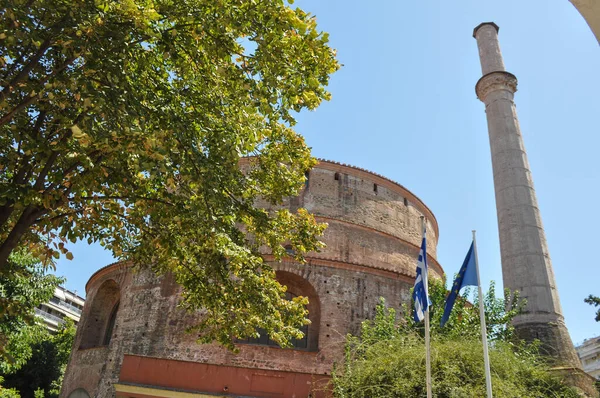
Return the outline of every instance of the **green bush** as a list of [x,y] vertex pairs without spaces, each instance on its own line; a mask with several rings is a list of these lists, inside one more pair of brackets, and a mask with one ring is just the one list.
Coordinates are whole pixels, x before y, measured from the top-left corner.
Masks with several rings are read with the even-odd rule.
[[[404,307],[404,315],[397,325],[395,309],[387,308],[381,299],[373,321],[363,321],[360,336],[348,335],[344,362],[333,371],[334,396],[338,398],[426,397],[426,384],[425,347],[422,324],[412,321],[408,307]],[[450,320],[443,329],[439,326],[445,295],[444,281],[430,281],[430,297],[433,303],[431,322],[432,391],[435,398],[480,398],[486,396],[486,392],[482,345],[479,336],[479,315],[477,306],[471,306],[464,297],[458,302]],[[494,398],[546,398],[550,397],[579,398],[578,392],[562,383],[560,378],[549,372],[549,365],[537,354],[536,345],[514,345],[510,321],[519,311],[518,298],[512,297],[510,306],[505,306],[505,300],[509,298],[508,292],[503,299],[496,299],[493,284],[484,298],[488,333],[493,392]]]
[[[426,397],[425,380],[425,347],[424,340],[416,334],[412,333],[377,342],[363,349],[359,355],[354,355],[357,351],[349,349],[343,372],[335,372],[334,378],[335,396],[339,398],[414,397]],[[494,398],[515,398],[580,397],[576,392],[562,383],[560,379],[548,372],[548,367],[533,353],[504,342],[496,342],[490,349],[490,357]],[[485,397],[485,378],[481,342],[472,338],[458,339],[442,337],[432,339],[432,391],[434,397],[442,398]]]
[[72,320],[66,320],[55,334],[51,334],[42,328],[42,332],[36,338],[28,337],[31,355],[24,364],[2,375],[4,379],[4,385],[16,389],[23,397],[44,397],[49,398],[58,397],[63,377],[70,354],[76,330]]
[[14,389],[8,389],[0,387],[0,398],[20,398],[20,396],[18,392]]
[[2,376],[0,376],[0,398],[20,398],[20,395],[16,389],[12,388],[5,388],[1,385],[5,382]]

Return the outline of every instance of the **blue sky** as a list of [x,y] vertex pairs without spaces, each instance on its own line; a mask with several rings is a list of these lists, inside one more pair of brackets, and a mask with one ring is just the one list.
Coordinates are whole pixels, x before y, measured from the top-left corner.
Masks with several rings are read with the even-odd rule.
[[[596,204],[600,193],[600,158],[598,154],[600,122],[600,47],[584,20],[568,0],[486,1],[476,0],[418,2],[410,1],[299,0],[294,4],[316,15],[320,29],[327,31],[344,67],[332,77],[330,88],[334,98],[315,111],[300,114],[297,128],[306,138],[316,156],[362,167],[398,181],[422,199],[436,215],[440,228],[438,259],[450,276],[458,270],[470,243],[472,229],[477,229],[479,258],[484,287],[492,280],[502,283],[496,214],[487,128],[483,104],[475,97],[474,86],[481,74],[473,28],[483,21],[495,21],[500,27],[500,41],[507,70],[519,78],[519,88],[515,100],[537,192],[566,322],[575,343],[600,333],[600,323],[594,322],[594,309],[582,301],[590,293],[600,294],[600,264],[595,251],[599,246],[600,209]],[[80,243],[71,248],[76,260],[60,260],[56,272],[69,278],[65,286],[83,293],[86,281],[95,270],[113,261],[111,255],[98,247]]]

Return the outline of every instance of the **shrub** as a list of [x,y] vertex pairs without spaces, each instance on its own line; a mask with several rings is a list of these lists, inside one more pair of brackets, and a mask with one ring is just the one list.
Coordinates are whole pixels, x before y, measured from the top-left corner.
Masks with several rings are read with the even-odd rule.
[[[374,320],[363,322],[360,336],[348,335],[344,363],[333,371],[333,392],[336,398],[426,397],[425,343],[422,335],[422,325],[410,321],[407,310],[398,327],[395,310],[386,308],[382,299],[376,309]],[[518,311],[512,306],[506,312],[503,300],[494,298],[493,292],[484,297],[487,318],[491,321],[488,328],[491,343],[489,349],[492,378],[493,394],[495,398],[545,398],[549,397],[578,398],[578,393],[549,371],[549,366],[537,352],[537,345],[513,344],[512,339],[512,330],[509,324]],[[486,392],[482,345],[479,337],[479,323],[477,307],[471,307],[464,299],[445,328],[439,328],[439,322],[432,322],[431,356],[432,360],[432,396],[439,398],[478,398],[486,396]],[[432,281],[431,288],[434,308],[443,308],[443,295],[439,291],[444,282]],[[433,312],[431,317],[438,321],[441,314]]]

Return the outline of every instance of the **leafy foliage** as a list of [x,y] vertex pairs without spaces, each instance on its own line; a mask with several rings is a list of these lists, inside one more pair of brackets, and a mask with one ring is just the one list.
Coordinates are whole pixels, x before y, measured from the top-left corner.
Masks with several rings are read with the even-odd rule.
[[23,251],[16,251],[11,254],[4,272],[0,272],[0,371],[4,372],[14,367],[21,366],[31,354],[30,344],[38,333],[35,324],[35,318],[34,309],[41,304],[48,301],[53,294],[55,288],[64,280],[53,275],[46,275],[44,267],[30,254]]
[[[447,294],[444,280],[437,279],[429,279],[429,293],[432,304],[430,311],[430,329],[432,334],[461,338],[466,336],[477,338],[481,335],[480,324],[479,299],[474,289],[465,288],[463,295],[457,298],[448,321],[444,327],[440,326]],[[483,296],[488,339],[492,342],[498,340],[511,341],[514,334],[514,329],[510,322],[524,307],[525,303],[519,296],[518,291],[511,295],[507,288],[504,292],[504,298],[496,298],[495,282],[491,280],[489,289]],[[423,322],[416,323],[412,316],[412,303],[403,305],[403,328],[408,331],[415,331],[423,334]]]
[[[595,296],[593,295],[589,295],[588,297],[584,299],[584,302],[589,304],[595,307],[599,307],[600,305],[600,297]],[[596,313],[596,317],[595,318],[596,322],[600,322],[600,309],[598,309]]]
[[[339,398],[416,397],[425,397],[425,346],[421,326],[412,322],[408,312],[402,316],[398,326],[395,309],[385,307],[382,299],[376,309],[374,320],[363,322],[360,337],[348,335],[344,363],[333,372],[334,395]],[[513,334],[508,324],[518,311],[512,307],[508,312],[504,310],[504,300],[494,298],[492,285],[484,299],[490,320],[490,357],[494,395],[499,398],[542,397],[574,398],[579,396],[576,391],[564,385],[562,381],[549,372],[547,364],[537,355],[535,346],[516,346],[510,342]],[[479,321],[475,322],[477,307],[470,306],[464,299],[457,303],[450,322],[443,328],[439,329],[440,311],[432,314],[432,381],[433,395],[440,398],[454,398],[481,397],[486,395],[482,348],[479,336]],[[434,309],[443,308],[445,293],[443,282],[431,280],[429,288]]]
[[76,329],[72,321],[68,319],[53,336],[43,328],[36,330],[34,335],[29,337],[31,355],[25,363],[18,368],[14,367],[11,371],[3,374],[4,379],[4,386],[15,389],[24,397],[42,396],[47,398],[58,397],[64,374],[74,340]]
[[256,327],[266,327],[272,338],[283,345],[300,334],[297,328],[306,322],[303,298],[288,302],[270,267],[260,258],[259,247],[267,248],[278,258],[285,253],[283,245],[290,243],[298,257],[321,246],[318,237],[325,228],[303,209],[293,214],[285,210],[269,212],[255,207],[258,197],[277,205],[284,197],[296,195],[303,186],[305,172],[316,163],[303,139],[290,128],[295,123],[293,112],[315,108],[331,95],[325,90],[330,74],[339,68],[334,51],[327,45],[328,35],[317,30],[315,18],[300,9],[290,9],[283,1],[203,0],[82,0],[7,0],[0,9],[0,272],[6,271],[8,255],[20,245],[49,264],[53,258],[72,257],[67,244],[82,239],[99,242],[121,259],[152,266],[159,272],[171,272],[185,289],[184,305],[193,310],[204,308],[207,315],[198,327],[206,340],[216,339],[230,347],[233,335],[242,338],[254,334]]
[[48,397],[58,396],[60,385],[70,353],[75,333],[75,326],[71,320],[61,326],[55,335],[51,335],[43,325],[36,323],[36,319],[34,309],[51,298],[55,288],[65,279],[45,274],[45,267],[29,253],[20,250],[12,253],[8,261],[8,272],[0,272],[0,336],[1,340],[0,365],[0,397],[19,397],[19,391],[26,396],[34,396],[36,387],[42,387],[42,394]]
[[20,393],[19,395],[18,391],[13,388],[6,388],[2,387],[3,382],[4,384],[4,380],[0,375],[0,398],[20,398]]
[[[352,397],[425,397],[425,351],[423,339],[415,333],[409,333],[386,340],[382,340],[363,349],[364,353],[360,356],[349,355],[346,360],[347,365],[343,374],[336,374],[334,378],[335,396],[347,398]],[[523,351],[515,352],[513,346],[505,342],[498,341],[490,348],[490,358],[494,396],[500,398],[514,398],[579,397],[578,393],[562,384],[561,380],[552,375],[537,355]],[[432,383],[433,395],[440,398],[482,397],[486,395],[482,348],[480,341],[471,337],[460,339],[445,337],[439,337],[432,340]]]

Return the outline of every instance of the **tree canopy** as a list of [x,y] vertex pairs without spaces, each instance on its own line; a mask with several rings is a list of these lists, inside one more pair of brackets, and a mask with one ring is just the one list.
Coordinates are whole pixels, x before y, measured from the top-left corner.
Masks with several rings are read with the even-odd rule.
[[14,389],[23,397],[31,397],[40,395],[46,398],[53,398],[59,396],[61,385],[73,344],[76,330],[73,321],[67,319],[59,328],[55,334],[51,334],[42,326],[38,326],[37,329],[29,328],[24,331],[25,336],[30,348],[31,353],[25,362],[16,367],[12,367],[8,372],[0,372],[4,381],[0,383],[5,388]]
[[[445,326],[441,328],[441,320],[443,315],[447,293],[444,281],[439,279],[429,279],[429,296],[432,303],[430,310],[430,329],[432,334],[441,335],[452,338],[461,338],[467,336],[478,339],[481,335],[480,326],[479,297],[471,287],[465,288],[461,296],[457,297],[449,318]],[[502,299],[497,297],[495,282],[491,280],[489,290],[483,295],[488,341],[511,341],[514,336],[514,328],[510,322],[524,307],[525,301],[521,299],[518,292],[512,293],[506,288]],[[412,303],[404,303],[402,307],[402,328],[407,331],[416,332],[423,334],[425,325],[421,322],[415,322],[412,315]]]
[[[363,322],[360,336],[347,336],[346,353],[343,363],[337,366],[333,374],[334,395],[339,398],[416,397],[426,397],[425,377],[425,345],[422,335],[422,323],[414,323],[409,311],[404,313],[399,322],[394,310],[381,301],[376,309],[374,320]],[[442,281],[430,280],[430,296],[433,308],[431,325],[432,385],[434,396],[442,398],[471,398],[486,396],[482,345],[480,339],[478,306],[472,306],[465,300],[457,301],[451,320],[443,328],[439,327],[445,295],[439,293],[446,292]],[[538,397],[580,397],[578,393],[552,374],[541,356],[537,355],[535,346],[518,345],[512,344],[512,329],[509,324],[518,311],[519,304],[510,305],[508,310],[504,309],[505,300],[494,298],[493,286],[484,298],[486,316],[492,324],[488,331],[490,342],[490,359],[494,397],[503,398]]]
[[[316,163],[302,137],[293,131],[295,111],[314,109],[331,95],[325,90],[330,75],[340,67],[328,43],[328,35],[317,29],[315,17],[280,0],[138,0],[6,0],[0,10],[0,272],[7,272],[9,254],[21,246],[48,263],[62,254],[72,259],[67,245],[80,239],[103,244],[118,258],[154,268],[157,272],[172,272],[184,289],[184,305],[192,309],[203,308],[207,315],[199,326],[204,340],[216,339],[229,346],[233,338],[254,334],[257,326],[266,328],[274,340],[284,344],[299,333],[297,327],[306,322],[303,298],[288,302],[270,267],[261,260],[259,248],[267,248],[278,258],[285,254],[283,244],[291,244],[299,261],[305,252],[320,248],[318,237],[325,228],[305,211],[268,211],[255,207],[258,197],[275,204],[303,189],[304,173]],[[243,157],[249,167],[239,169]]]
[[[584,299],[584,302],[589,304],[595,307],[599,307],[600,305],[600,297],[592,295],[589,295],[588,297]],[[596,310],[596,314],[595,318],[596,322],[600,322],[600,309]]]
[[39,260],[23,250],[17,250],[10,255],[8,263],[9,272],[0,273],[0,397],[34,396],[35,390],[41,389],[46,397],[57,397],[73,342],[75,333],[74,323],[67,319],[54,335],[50,334],[41,319],[35,317],[35,308],[48,301],[53,295],[55,289],[64,279],[46,273],[46,269]]
[[0,374],[23,365],[31,355],[31,344],[38,336],[39,329],[35,324],[35,314],[34,309],[41,304],[48,301],[52,296],[56,287],[65,280],[52,275],[46,275],[42,264],[28,253],[21,250],[12,253],[7,264],[7,272],[0,273]]

